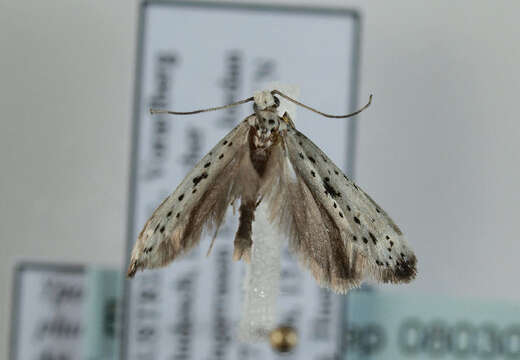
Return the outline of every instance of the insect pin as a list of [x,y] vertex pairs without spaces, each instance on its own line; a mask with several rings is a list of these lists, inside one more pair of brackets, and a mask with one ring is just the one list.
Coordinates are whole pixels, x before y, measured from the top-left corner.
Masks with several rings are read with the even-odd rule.
[[256,208],[260,202],[266,202],[272,224],[287,235],[290,250],[296,255],[302,265],[308,268],[319,284],[339,293],[346,293],[350,288],[358,286],[366,278],[387,283],[409,282],[416,277],[416,257],[404,238],[400,229],[380,206],[337,167],[323,151],[297,129],[287,113],[280,115],[277,110],[280,97],[328,118],[346,118],[358,114],[370,105],[372,96],[367,104],[356,112],[345,115],[331,115],[323,113],[299,102],[277,90],[260,92],[249,98],[224,106],[188,112],[156,110],[150,112],[185,115],[217,110],[253,101],[253,113],[248,116],[211,149],[186,176],[172,194],[166,198],[147,221],[139,235],[131,254],[128,276],[133,277],[137,270],[164,266],[197,245],[204,230],[217,231],[230,204],[239,203],[239,225],[234,238],[233,260],[250,260],[252,243],[252,227]]

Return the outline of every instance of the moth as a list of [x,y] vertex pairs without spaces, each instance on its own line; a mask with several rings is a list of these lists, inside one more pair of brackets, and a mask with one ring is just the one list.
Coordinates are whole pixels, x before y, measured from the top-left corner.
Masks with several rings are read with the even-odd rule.
[[331,115],[323,113],[299,102],[277,90],[260,92],[245,100],[219,107],[189,112],[177,112],[153,109],[152,113],[191,114],[220,109],[253,101],[253,112],[225,136],[187,175],[175,191],[162,202],[145,224],[132,251],[127,275],[132,278],[138,269],[163,267],[197,245],[204,231],[215,231],[213,241],[230,205],[239,205],[239,224],[235,235],[233,259],[250,261],[252,245],[252,225],[257,207],[262,201],[267,203],[270,223],[287,235],[290,249],[297,257],[302,265],[309,269],[318,284],[339,293],[346,293],[350,288],[358,286],[366,278],[387,283],[407,283],[416,277],[416,257],[404,238],[401,230],[379,205],[338,168],[324,152],[296,128],[287,112],[280,116],[277,109],[280,103],[280,97],[327,117],[344,118],[358,114],[370,105],[371,100],[360,110],[348,115]]

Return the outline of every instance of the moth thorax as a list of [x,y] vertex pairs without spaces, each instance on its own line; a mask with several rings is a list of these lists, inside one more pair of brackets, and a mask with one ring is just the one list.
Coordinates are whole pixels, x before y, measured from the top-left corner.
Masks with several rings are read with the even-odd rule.
[[271,110],[257,111],[255,115],[256,119],[255,128],[262,134],[266,134],[268,135],[277,132],[279,129],[281,121],[275,109]]
[[250,145],[253,152],[258,150],[267,149],[279,141],[279,131],[285,129],[285,123],[278,115],[275,109],[269,110],[258,111],[249,118],[249,123],[251,127],[250,134]]

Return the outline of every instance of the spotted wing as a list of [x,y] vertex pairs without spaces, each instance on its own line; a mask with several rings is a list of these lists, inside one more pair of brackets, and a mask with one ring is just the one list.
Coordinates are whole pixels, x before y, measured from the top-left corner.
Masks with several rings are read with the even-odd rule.
[[178,256],[186,252],[198,244],[203,230],[218,227],[223,221],[227,207],[237,197],[236,184],[241,164],[241,160],[248,152],[247,138],[249,129],[248,119],[246,119],[225,136],[187,175],[176,189],[153,213],[140,233],[132,251],[128,273],[128,277],[133,277],[138,269],[162,267],[168,264]]
[[412,281],[416,274],[416,257],[405,240],[400,229],[381,208],[362,190],[353,182],[310,140],[294,128],[290,128],[284,138],[286,154],[294,172],[294,181],[288,192],[288,205],[286,222],[290,224],[290,245],[320,284],[340,293],[345,293],[349,288],[358,286],[363,278],[369,277],[379,281],[395,283]]

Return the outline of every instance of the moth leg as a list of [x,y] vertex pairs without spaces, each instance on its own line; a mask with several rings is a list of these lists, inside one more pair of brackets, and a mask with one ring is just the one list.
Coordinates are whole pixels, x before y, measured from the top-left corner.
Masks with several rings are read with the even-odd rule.
[[254,219],[254,214],[256,207],[256,203],[253,199],[253,201],[243,201],[239,209],[240,216],[239,219],[239,226],[235,236],[234,243],[234,247],[233,260],[237,261],[243,258],[246,262],[250,263],[252,240],[251,236],[252,234],[252,223]]
[[295,124],[294,123],[287,112],[285,112],[282,117],[282,120],[292,127],[295,128]]

